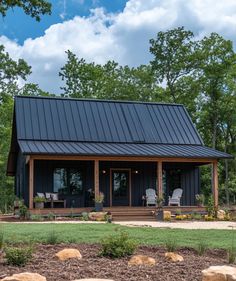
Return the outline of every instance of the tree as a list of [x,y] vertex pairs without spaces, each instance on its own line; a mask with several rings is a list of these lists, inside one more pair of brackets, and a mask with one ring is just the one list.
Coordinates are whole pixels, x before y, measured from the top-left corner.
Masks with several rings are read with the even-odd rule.
[[43,15],[47,14],[51,15],[51,6],[50,2],[43,0],[2,0],[0,3],[0,14],[4,17],[5,17],[8,10],[17,7],[22,8],[26,15],[28,15],[37,20],[35,21],[40,21],[40,16]]
[[155,73],[156,77],[158,83],[166,83],[167,87],[167,92],[170,96],[173,102],[178,102],[178,95],[176,87],[176,83],[182,78],[190,74],[196,68],[197,60],[195,55],[196,43],[197,42],[193,41],[194,35],[191,31],[186,31],[184,27],[180,27],[164,32],[158,32],[156,39],[151,39],[150,42],[151,46],[149,51],[154,55],[154,59],[150,62],[153,69]]
[[97,98],[102,99],[125,100],[131,100],[154,101],[160,98],[160,94],[164,91],[156,84],[151,67],[147,65],[143,65],[136,68],[131,68],[127,66],[121,66],[117,63],[113,61],[109,61],[103,65],[92,63],[87,63],[84,59],[80,59],[70,51],[67,51],[68,59],[67,63],[62,67],[59,75],[65,83],[65,87],[62,87],[63,92],[62,96],[82,98]]

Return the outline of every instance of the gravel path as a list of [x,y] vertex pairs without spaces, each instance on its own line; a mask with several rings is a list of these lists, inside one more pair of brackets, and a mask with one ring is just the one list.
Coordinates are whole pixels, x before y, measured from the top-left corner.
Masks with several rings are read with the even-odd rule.
[[127,222],[121,221],[123,222],[114,222],[117,224],[133,227],[147,227],[166,228],[170,228],[175,229],[173,228],[186,229],[231,229],[232,227],[236,228],[236,222],[226,221],[216,221],[212,222],[198,221],[172,222],[167,222],[147,221],[131,221]]

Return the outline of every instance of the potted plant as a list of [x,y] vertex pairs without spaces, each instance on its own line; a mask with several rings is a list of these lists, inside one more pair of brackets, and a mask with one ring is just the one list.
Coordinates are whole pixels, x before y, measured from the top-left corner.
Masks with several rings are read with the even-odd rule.
[[44,207],[45,198],[37,196],[35,197],[34,198],[35,208],[38,209],[43,209]]
[[197,204],[199,207],[203,207],[204,206],[205,198],[204,194],[196,194],[195,197]]
[[156,200],[158,209],[157,210],[157,219],[158,221],[162,221],[163,219],[163,208],[162,210],[164,200],[162,195],[158,196],[157,196]]
[[96,196],[95,197],[95,210],[96,212],[100,212],[103,210],[104,194],[102,192],[98,192],[100,193]]

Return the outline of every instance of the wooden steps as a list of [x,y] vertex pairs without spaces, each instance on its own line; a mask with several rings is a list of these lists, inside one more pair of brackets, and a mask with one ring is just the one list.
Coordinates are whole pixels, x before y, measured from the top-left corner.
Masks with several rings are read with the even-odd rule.
[[133,208],[125,207],[113,207],[111,208],[105,208],[105,211],[110,211],[112,215],[114,221],[155,221],[156,219],[155,214],[156,210],[155,208],[145,207],[131,207]]

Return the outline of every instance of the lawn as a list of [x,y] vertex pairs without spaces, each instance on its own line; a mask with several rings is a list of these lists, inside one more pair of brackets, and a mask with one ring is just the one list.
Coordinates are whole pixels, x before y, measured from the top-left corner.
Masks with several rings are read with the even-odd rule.
[[24,243],[31,242],[45,242],[52,231],[56,233],[60,242],[87,243],[97,243],[105,236],[113,234],[118,230],[122,230],[127,232],[141,244],[144,245],[157,245],[164,244],[168,239],[175,240],[179,246],[188,246],[193,247],[203,241],[211,248],[227,248],[231,246],[236,230],[194,230],[172,229],[166,229],[143,227],[127,227],[111,224],[52,224],[36,224],[26,223],[22,224],[6,223],[0,225],[0,229],[4,234],[4,238],[5,242],[15,243],[24,242]]

